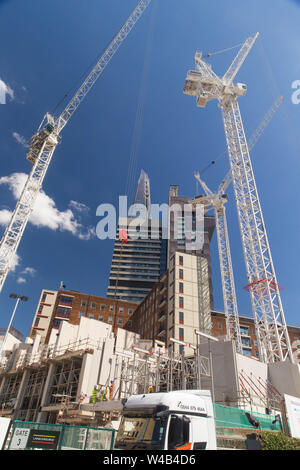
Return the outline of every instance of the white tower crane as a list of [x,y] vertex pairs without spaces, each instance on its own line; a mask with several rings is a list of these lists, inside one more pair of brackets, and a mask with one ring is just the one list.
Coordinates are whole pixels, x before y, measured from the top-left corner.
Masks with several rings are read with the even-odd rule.
[[[237,352],[242,353],[242,345],[237,304],[233,271],[226,215],[225,205],[227,201],[227,196],[225,192],[231,181],[231,172],[230,170],[222,181],[216,193],[212,192],[201,178],[199,173],[195,173],[194,175],[201,185],[205,193],[206,197],[207,205],[206,209],[213,208],[215,216],[218,248],[219,254],[221,277],[227,334],[227,338],[235,341]],[[283,97],[281,95],[273,104],[264,117],[262,121],[252,136],[249,140],[249,152],[254,147],[262,133],[283,101]],[[203,203],[203,197],[200,202]]]
[[218,77],[213,71],[210,65],[203,60],[202,53],[197,51],[195,55],[195,61],[197,70],[188,72],[184,88],[184,93],[196,97],[198,107],[205,107],[207,102],[216,99],[219,104],[222,114],[231,172],[240,228],[249,289],[257,336],[260,360],[267,363],[271,362],[289,360],[294,363],[292,351],[278,285],[257,190],[248,147],[238,103],[238,97],[245,95],[247,87],[241,83],[234,84],[233,80],[241,67],[257,38],[258,33],[253,37],[247,38],[227,71],[223,77]]
[[54,151],[61,139],[60,134],[62,130],[104,70],[120,46],[149,5],[152,0],[141,0],[119,32],[115,36],[104,53],[98,61],[59,117],[55,119],[54,117],[47,113],[42,122],[38,130],[28,142],[29,147],[26,158],[34,164],[28,177],[22,192],[0,244],[0,293],[2,289],[25,228],[33,209],[36,198],[40,190]]

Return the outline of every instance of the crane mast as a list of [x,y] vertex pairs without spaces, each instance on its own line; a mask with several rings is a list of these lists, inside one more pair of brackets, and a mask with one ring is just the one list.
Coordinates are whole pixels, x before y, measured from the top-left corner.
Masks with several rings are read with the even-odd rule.
[[110,61],[152,0],[141,0],[119,32],[115,36],[106,50],[63,111],[57,119],[47,113],[37,131],[29,141],[28,144],[27,158],[33,165],[22,192],[0,243],[0,293],[3,286],[29,218],[32,212],[36,198],[42,186],[43,181],[53,154],[61,139],[60,133],[71,117],[102,73]]
[[246,85],[241,83],[233,84],[233,80],[254,44],[258,36],[258,32],[254,37],[247,38],[228,70],[223,78],[219,78],[202,58],[202,53],[196,52],[195,61],[197,70],[188,72],[184,88],[184,93],[196,97],[198,107],[205,107],[208,101],[217,100],[222,114],[231,172],[241,234],[248,284],[257,336],[260,360],[265,363],[288,360],[294,362],[286,323],[276,276],[256,185],[249,150],[238,103],[238,97],[245,95],[247,89]]
[[[225,317],[227,334],[227,338],[235,342],[237,352],[242,353],[242,342],[240,330],[238,311],[233,271],[227,223],[225,206],[227,199],[225,192],[231,181],[231,171],[229,171],[219,186],[217,193],[213,193],[208,187],[206,183],[202,180],[199,173],[195,173],[195,177],[201,185],[206,195],[207,207],[211,206],[213,208],[215,217],[220,266],[223,296]],[[249,141],[249,150],[252,150],[275,113],[283,101],[282,95],[273,103]]]

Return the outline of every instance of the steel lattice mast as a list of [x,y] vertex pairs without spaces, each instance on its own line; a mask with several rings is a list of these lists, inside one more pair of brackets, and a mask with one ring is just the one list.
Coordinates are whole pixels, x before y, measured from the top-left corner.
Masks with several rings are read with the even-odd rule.
[[[224,193],[231,182],[231,169],[222,181],[216,193],[212,192],[201,178],[199,173],[195,173],[195,177],[201,185],[206,195],[201,201],[205,203],[207,209],[213,208],[215,217],[221,276],[223,296],[227,335],[227,339],[232,339],[235,343],[237,352],[242,353],[242,343],[239,320],[234,278],[231,255],[225,205],[227,201],[227,195]],[[283,101],[283,97],[281,95],[272,105],[268,111],[252,136],[249,140],[249,151],[253,148]]]
[[198,107],[205,107],[207,102],[214,99],[218,100],[222,114],[234,191],[237,208],[247,275],[249,284],[248,284],[257,336],[260,360],[267,363],[289,359],[293,362],[292,352],[278,285],[257,190],[248,147],[237,99],[246,93],[246,85],[239,83],[233,84],[234,79],[256,40],[258,36],[258,32],[254,37],[247,38],[228,70],[222,78],[218,77],[212,70],[210,65],[203,60],[201,52],[196,52],[195,59],[197,71],[190,71],[185,82],[184,93],[196,97]]
[[224,310],[226,325],[227,338],[233,340],[235,343],[237,352],[242,353],[242,344],[239,321],[234,279],[229,240],[225,208],[225,203],[228,201],[226,195],[212,192],[201,178],[199,173],[195,173],[195,177],[200,183],[205,192],[206,196],[200,198],[199,203],[206,205],[206,211],[213,207],[215,218],[216,228],[220,267],[223,294]]
[[141,0],[122,28],[114,38],[104,53],[98,61],[59,117],[56,119],[47,113],[38,130],[28,142],[29,147],[26,158],[34,164],[28,177],[22,192],[0,244],[0,293],[3,286],[24,231],[29,218],[32,212],[36,198],[42,186],[43,181],[55,149],[60,141],[60,133],[71,117],[102,73],[120,46],[149,5],[152,0]]

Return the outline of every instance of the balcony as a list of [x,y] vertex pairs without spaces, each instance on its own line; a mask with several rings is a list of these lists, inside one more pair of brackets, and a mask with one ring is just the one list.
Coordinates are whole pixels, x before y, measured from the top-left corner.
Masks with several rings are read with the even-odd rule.
[[166,325],[164,321],[160,326],[158,331],[157,336],[160,337],[164,336],[166,333]]
[[160,322],[166,319],[166,313],[167,312],[164,311],[160,312],[160,313],[158,317],[158,322]]

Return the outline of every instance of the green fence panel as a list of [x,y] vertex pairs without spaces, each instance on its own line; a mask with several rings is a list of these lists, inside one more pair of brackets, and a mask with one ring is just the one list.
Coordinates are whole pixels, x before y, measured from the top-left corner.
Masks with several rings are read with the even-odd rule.
[[113,447],[114,439],[114,434],[116,431],[108,429],[89,429],[85,449],[88,450],[101,450],[110,449]]
[[[115,430],[110,429],[60,424],[39,423],[14,420],[11,437],[7,447],[10,450],[41,450],[46,449],[71,450],[108,450],[113,449]],[[32,439],[30,438],[31,430],[35,430],[35,436],[34,445],[32,445]],[[27,433],[27,436],[22,435],[22,431]]]
[[[250,425],[245,414],[246,411],[241,409],[217,404],[214,404],[214,412],[216,427],[231,428],[253,428],[255,427]],[[255,412],[248,411],[250,414],[254,416],[259,420],[260,424],[262,430],[280,431],[280,424],[277,422],[273,424],[272,422],[275,420],[275,416],[271,415],[267,415]]]

